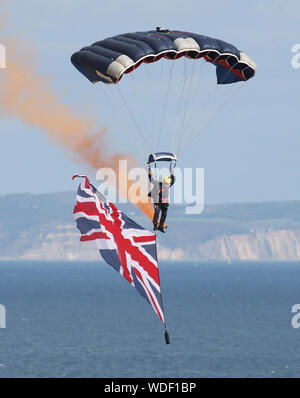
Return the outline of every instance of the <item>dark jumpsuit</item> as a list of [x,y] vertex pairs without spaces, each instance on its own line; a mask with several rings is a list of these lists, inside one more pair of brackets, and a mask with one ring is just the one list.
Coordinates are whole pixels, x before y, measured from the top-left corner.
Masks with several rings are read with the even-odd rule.
[[154,208],[153,225],[157,225],[160,213],[161,213],[159,228],[163,228],[166,220],[169,203],[169,190],[171,186],[175,183],[175,178],[174,174],[170,174],[171,182],[168,186],[162,182],[161,182],[152,176],[151,169],[148,174],[149,180],[154,186],[150,193],[147,195],[152,198],[154,203]]

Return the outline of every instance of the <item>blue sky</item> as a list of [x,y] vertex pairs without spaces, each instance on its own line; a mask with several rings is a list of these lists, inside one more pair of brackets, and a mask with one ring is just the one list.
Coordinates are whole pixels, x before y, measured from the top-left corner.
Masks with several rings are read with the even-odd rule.
[[[78,114],[94,116],[101,127],[104,123],[109,130],[108,140],[111,150],[129,151],[137,156],[142,166],[144,161],[143,154],[126,134],[120,134],[119,126],[123,122],[109,117],[99,90],[89,83],[70,63],[70,55],[79,48],[111,35],[130,31],[147,30],[160,26],[192,31],[228,41],[247,53],[257,64],[257,75],[247,83],[243,87],[205,129],[181,160],[180,167],[203,167],[205,171],[205,203],[244,202],[256,202],[272,200],[299,200],[300,163],[299,150],[300,146],[299,117],[299,90],[300,70],[292,67],[292,46],[300,41],[299,25],[300,21],[300,3],[296,0],[278,0],[242,2],[235,0],[202,2],[198,1],[119,1],[101,2],[94,0],[54,0],[50,1],[23,0],[21,4],[16,0],[12,0],[4,4],[9,16],[4,35],[21,38],[36,49],[38,70],[51,82],[61,101],[78,109]],[[76,164],[69,153],[49,142],[44,131],[25,126],[16,118],[10,120],[2,118],[0,122],[0,165],[2,172],[0,195],[18,192],[49,192],[75,189],[71,179],[72,174],[86,171],[85,166]],[[197,125],[198,113],[189,114],[189,124]],[[1,78],[5,78],[5,70],[0,70]],[[9,47],[6,54],[9,59]],[[132,127],[126,126],[127,132]],[[137,114],[143,110],[136,109]]]

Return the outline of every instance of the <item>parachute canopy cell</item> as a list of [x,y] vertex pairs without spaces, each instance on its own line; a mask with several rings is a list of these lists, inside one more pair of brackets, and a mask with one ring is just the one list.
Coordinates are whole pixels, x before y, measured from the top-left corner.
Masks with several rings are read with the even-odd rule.
[[156,30],[122,34],[101,40],[74,53],[71,58],[73,65],[88,79],[93,83],[102,82],[107,84],[112,83],[118,83],[123,75],[133,71],[143,63],[153,63],[163,58],[175,60],[183,56],[193,59],[200,59],[202,58],[216,66],[217,84],[227,84],[241,81],[245,81],[253,77],[256,71],[256,66],[249,56],[232,45],[224,41],[195,33],[157,28]]
[[173,162],[171,161],[177,162],[177,157],[174,153],[164,152],[156,152],[158,153],[153,153],[149,155],[148,161],[147,164],[148,164],[161,161],[166,161]]

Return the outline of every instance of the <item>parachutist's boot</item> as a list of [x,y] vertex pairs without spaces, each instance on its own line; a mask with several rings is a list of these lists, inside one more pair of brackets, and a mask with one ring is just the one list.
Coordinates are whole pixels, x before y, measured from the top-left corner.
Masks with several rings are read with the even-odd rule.
[[158,228],[159,231],[163,233],[165,233],[164,228],[164,227],[160,225]]
[[153,226],[153,229],[155,232],[158,228],[157,229],[157,224],[153,224],[154,228]]

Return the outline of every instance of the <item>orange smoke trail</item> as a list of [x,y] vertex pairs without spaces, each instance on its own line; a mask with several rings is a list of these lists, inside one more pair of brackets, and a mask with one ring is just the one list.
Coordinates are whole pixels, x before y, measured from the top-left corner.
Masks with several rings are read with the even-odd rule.
[[140,208],[142,212],[152,220],[153,216],[153,210],[151,204],[147,202],[140,202],[137,204],[139,208]]
[[[118,173],[118,159],[127,159],[131,168],[134,164],[134,160],[129,154],[115,154],[110,157],[106,140],[107,132],[106,128],[97,129],[96,121],[89,118],[83,118],[71,107],[62,103],[55,93],[48,79],[40,74],[34,64],[34,53],[32,49],[24,51],[24,44],[16,40],[11,39],[5,43],[9,52],[5,71],[1,71],[0,105],[0,116],[19,118],[25,125],[41,129],[46,132],[50,141],[71,153],[77,162],[83,163],[96,170],[102,167],[111,167]],[[148,217],[152,218],[152,209],[150,203],[138,203],[139,207]],[[127,192],[120,192],[123,196],[127,197]]]

